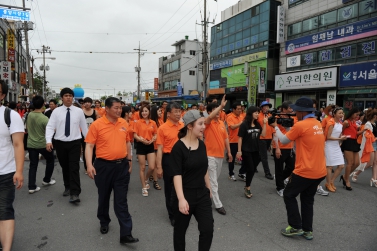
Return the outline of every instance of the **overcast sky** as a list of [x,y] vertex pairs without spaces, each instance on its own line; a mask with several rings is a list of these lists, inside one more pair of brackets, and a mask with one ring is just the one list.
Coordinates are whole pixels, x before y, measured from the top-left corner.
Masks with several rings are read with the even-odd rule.
[[[204,0],[110,0],[106,1],[90,0],[68,0],[64,1],[40,0],[27,0],[25,6],[31,8],[31,19],[36,25],[36,29],[29,32],[31,49],[38,49],[43,45],[49,45],[52,51],[50,57],[56,57],[56,60],[46,60],[51,69],[47,74],[47,79],[51,88],[59,92],[61,87],[68,87],[73,88],[75,84],[81,84],[85,92],[85,96],[98,97],[105,94],[110,95],[119,91],[137,91],[137,74],[134,68],[137,64],[137,54],[120,54],[134,51],[138,46],[140,40],[141,48],[149,51],[141,58],[141,88],[153,88],[153,79],[158,76],[158,58],[173,53],[175,49],[172,44],[188,35],[190,39],[202,39],[202,27],[194,23],[200,22],[203,16],[203,8]],[[221,11],[238,2],[238,0],[207,0],[207,14],[212,22],[214,18],[217,25],[221,20]],[[22,0],[1,0],[6,4],[22,6]],[[38,69],[42,62],[38,59],[34,63]],[[38,53],[34,50],[31,55],[38,58]],[[91,52],[94,53],[72,53],[68,51]],[[118,53],[95,53],[93,52],[120,52]]]

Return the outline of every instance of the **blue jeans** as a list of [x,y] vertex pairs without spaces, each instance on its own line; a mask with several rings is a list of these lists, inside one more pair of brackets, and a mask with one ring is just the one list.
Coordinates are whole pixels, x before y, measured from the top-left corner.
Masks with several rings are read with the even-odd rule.
[[40,154],[45,158],[46,162],[45,176],[42,181],[47,182],[47,183],[51,181],[51,177],[54,170],[54,158],[53,151],[49,152],[44,148],[37,149],[33,148],[28,148],[30,162],[29,173],[29,182],[28,186],[29,190],[35,190],[37,186],[36,185],[36,176],[39,160],[39,154]]

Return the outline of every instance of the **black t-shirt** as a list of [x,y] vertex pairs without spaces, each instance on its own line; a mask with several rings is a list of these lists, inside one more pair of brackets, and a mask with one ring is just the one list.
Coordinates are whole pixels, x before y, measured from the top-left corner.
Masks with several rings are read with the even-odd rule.
[[253,127],[249,126],[245,120],[240,126],[239,129],[238,136],[243,138],[242,139],[242,146],[241,150],[247,152],[255,152],[259,151],[259,145],[258,145],[262,129],[260,125],[257,121],[254,121],[255,126]]
[[184,143],[180,140],[178,140],[172,149],[170,156],[170,165],[172,172],[172,176],[182,175],[183,188],[201,188],[205,186],[205,177],[208,167],[208,162],[206,148],[204,142],[201,140],[199,140],[199,147],[195,150],[189,150]]
[[48,117],[49,119],[51,115],[52,114],[53,110],[49,110],[45,112],[44,115]]

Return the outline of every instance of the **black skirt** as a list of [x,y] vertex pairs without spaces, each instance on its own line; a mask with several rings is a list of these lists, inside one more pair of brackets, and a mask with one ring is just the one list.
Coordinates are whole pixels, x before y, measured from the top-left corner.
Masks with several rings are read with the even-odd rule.
[[348,138],[347,140],[343,141],[342,146],[341,144],[341,148],[342,152],[347,151],[355,152],[359,152],[360,150],[360,144],[358,144],[356,139],[352,139]]

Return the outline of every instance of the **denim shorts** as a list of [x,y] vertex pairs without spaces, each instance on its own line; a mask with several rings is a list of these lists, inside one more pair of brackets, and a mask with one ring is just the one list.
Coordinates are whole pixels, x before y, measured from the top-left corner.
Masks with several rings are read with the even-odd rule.
[[13,204],[15,197],[15,186],[13,182],[13,180],[14,172],[8,174],[0,175],[0,221],[9,220],[15,219],[14,215],[14,211]]
[[372,144],[375,152],[376,150],[377,152],[377,141],[374,141],[376,142],[372,142],[374,143]]

